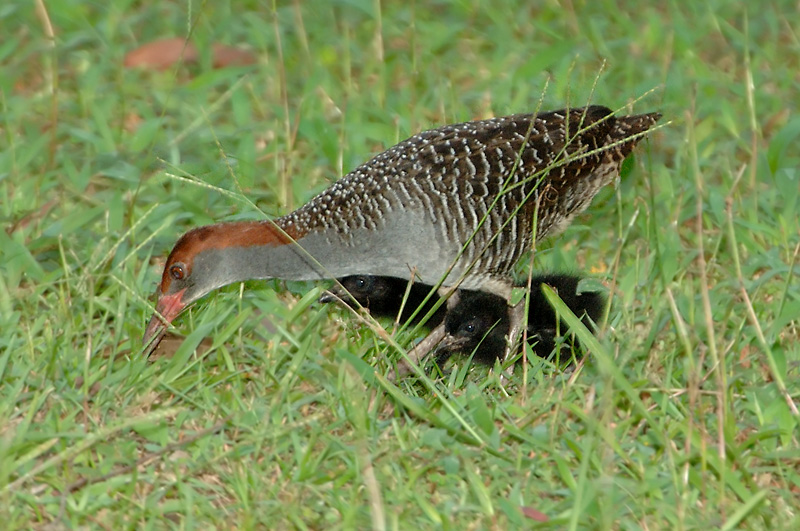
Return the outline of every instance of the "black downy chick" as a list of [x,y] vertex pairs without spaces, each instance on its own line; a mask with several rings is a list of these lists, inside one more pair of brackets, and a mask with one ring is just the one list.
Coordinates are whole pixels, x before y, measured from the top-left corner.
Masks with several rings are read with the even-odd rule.
[[[355,275],[337,279],[342,286],[336,285],[319,297],[319,303],[329,303],[340,299],[354,309],[361,307],[367,308],[374,317],[385,317],[396,318],[403,307],[400,317],[401,324],[409,320],[412,314],[419,308],[432,289],[428,284],[412,283],[406,299],[406,293],[408,286],[408,280],[384,276]],[[447,305],[443,303],[427,321],[424,326],[432,328],[440,324],[444,319]],[[433,295],[415,317],[414,322],[418,322],[423,318],[439,299],[438,295]]]
[[[437,362],[442,365],[452,354],[459,352],[468,353],[475,352],[473,360],[486,364],[492,364],[505,353],[506,339],[510,326],[509,307],[502,297],[482,292],[461,290],[457,303],[447,312],[445,320],[446,336],[437,349]],[[578,292],[580,277],[564,274],[547,274],[532,277],[527,330],[528,338],[534,352],[541,357],[548,357],[555,348],[557,335],[565,335],[568,329],[566,323],[558,318],[541,289],[542,283],[551,286],[567,306],[591,329],[591,322],[597,322],[603,314],[606,298],[599,292]]]

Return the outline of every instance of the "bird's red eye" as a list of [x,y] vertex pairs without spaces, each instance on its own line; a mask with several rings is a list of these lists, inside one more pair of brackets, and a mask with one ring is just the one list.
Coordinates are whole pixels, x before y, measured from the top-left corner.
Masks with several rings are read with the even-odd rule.
[[184,268],[182,264],[173,264],[169,269],[170,274],[174,280],[183,280],[185,276]]

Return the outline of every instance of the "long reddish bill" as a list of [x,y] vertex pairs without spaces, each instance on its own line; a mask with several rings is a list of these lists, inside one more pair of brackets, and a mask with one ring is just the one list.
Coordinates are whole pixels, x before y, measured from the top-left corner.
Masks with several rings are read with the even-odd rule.
[[174,294],[168,295],[162,295],[159,299],[156,308],[156,313],[154,313],[147,325],[143,338],[143,344],[145,348],[143,352],[144,356],[149,356],[156,348],[166,332],[168,326],[180,313],[186,306],[182,301],[182,297],[185,290],[182,290]]

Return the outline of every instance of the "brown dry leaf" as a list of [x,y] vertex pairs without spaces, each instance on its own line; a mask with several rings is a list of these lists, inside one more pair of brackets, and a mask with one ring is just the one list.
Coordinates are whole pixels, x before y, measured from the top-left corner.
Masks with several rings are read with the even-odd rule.
[[143,121],[143,118],[139,114],[134,112],[129,112],[125,117],[123,123],[124,130],[131,133],[136,132]]
[[[160,358],[169,358],[173,356],[183,342],[185,338],[168,332],[162,339],[155,351],[150,355],[150,359],[153,360]],[[213,343],[210,338],[204,338],[198,346],[196,352],[198,356],[200,356],[210,349]]]
[[[195,45],[180,38],[176,37],[157,40],[143,45],[127,53],[124,60],[124,66],[130,68],[142,68],[161,71],[167,70],[179,62],[190,63],[197,62],[199,53]],[[242,66],[256,63],[257,59],[252,53],[230,46],[216,43],[212,45],[212,63],[214,68],[223,68],[233,66]]]
[[57,200],[54,199],[47,202],[38,209],[38,210],[30,212],[11,225],[10,227],[6,228],[6,233],[11,234],[20,229],[24,229],[33,222],[42,220],[46,217],[52,208],[58,204]]
[[195,46],[181,38],[177,37],[157,40],[143,45],[127,53],[124,60],[124,66],[130,68],[141,68],[164,71],[180,61],[187,62],[195,62],[198,57],[198,52]]
[[257,60],[255,56],[249,52],[234,47],[221,44],[215,44],[212,46],[213,56],[213,64],[214,68],[222,68],[234,66],[243,66],[255,64]]
[[784,108],[767,118],[762,128],[762,133],[764,138],[767,139],[771,138],[776,131],[785,126],[791,113],[790,108]]
[[753,354],[753,348],[749,345],[745,345],[742,349],[740,353],[739,360],[740,363],[743,368],[748,369],[751,367],[751,359],[750,359]]
[[546,522],[550,520],[547,515],[531,507],[525,506],[521,506],[520,508],[524,516],[530,519],[541,522]]
[[[167,332],[160,342],[157,348],[150,355],[149,359],[154,360],[162,358],[171,358],[175,353],[183,342],[185,338],[182,336]],[[101,354],[105,357],[109,357],[115,359],[120,359],[126,356],[135,355],[135,352],[129,349],[121,350],[116,352],[106,348]],[[197,347],[196,353],[199,357],[210,349],[213,343],[210,338],[204,338]]]
[[26,72],[26,74],[18,77],[15,81],[13,87],[16,94],[28,96],[33,94],[40,90],[44,82],[43,76],[37,72]]

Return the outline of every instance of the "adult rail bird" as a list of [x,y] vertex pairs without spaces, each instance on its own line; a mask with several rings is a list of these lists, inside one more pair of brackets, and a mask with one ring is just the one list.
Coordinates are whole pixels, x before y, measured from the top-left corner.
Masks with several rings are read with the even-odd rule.
[[[192,229],[179,239],[168,256],[157,293],[156,311],[145,329],[144,340],[150,354],[170,323],[191,304],[218,287],[250,279],[313,280],[358,275],[374,275],[416,279],[427,284],[484,291],[510,299],[513,265],[535,240],[559,233],[587,206],[599,189],[618,177],[620,165],[648,129],[662,116],[658,113],[615,117],[610,109],[597,105],[535,114],[522,114],[444,126],[415,135],[364,163],[298,209],[274,220],[223,223]],[[512,334],[521,327],[521,312],[512,315]],[[431,341],[444,336],[441,324],[431,334]],[[428,343],[413,358],[427,354]]]

